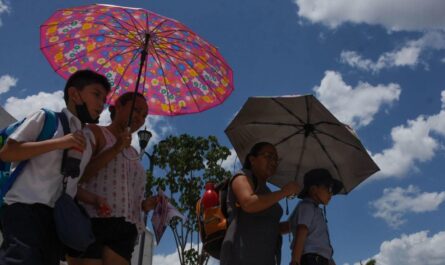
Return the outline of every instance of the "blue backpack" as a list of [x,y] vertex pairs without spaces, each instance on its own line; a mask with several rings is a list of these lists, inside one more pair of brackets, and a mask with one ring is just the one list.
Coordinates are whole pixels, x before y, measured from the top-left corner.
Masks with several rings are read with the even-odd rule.
[[[3,199],[6,194],[12,186],[17,177],[23,170],[28,161],[28,160],[21,161],[16,167],[14,171],[10,172],[11,163],[0,160],[0,206],[3,205]],[[42,110],[45,112],[45,119],[43,127],[41,131],[36,140],[37,141],[41,141],[51,139],[54,135],[58,126],[58,122],[57,113],[43,108]],[[21,120],[13,123],[6,127],[7,128],[0,129],[0,149],[4,146],[8,138],[27,118]]]

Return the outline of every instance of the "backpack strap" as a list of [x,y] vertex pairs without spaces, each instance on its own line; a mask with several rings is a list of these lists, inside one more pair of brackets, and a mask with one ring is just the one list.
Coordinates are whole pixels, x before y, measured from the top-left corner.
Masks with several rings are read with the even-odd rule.
[[[62,128],[63,126],[64,135],[66,135],[70,133],[71,131],[69,125],[68,119],[65,113],[61,112],[59,113],[57,113],[57,115],[61,122]],[[64,175],[63,178],[63,193],[64,191],[65,193],[67,184],[68,176]],[[62,166],[63,164],[64,166],[67,155],[68,149],[64,149],[63,153],[62,162]],[[62,170],[63,172],[63,167]]]
[[[36,141],[40,141],[47,140],[53,137],[57,129],[58,125],[58,120],[56,116],[56,113],[50,110],[42,108],[44,112],[45,116],[44,123],[42,129],[37,138]],[[29,159],[25,160],[19,162],[15,169],[10,174],[3,184],[0,189],[0,198],[3,198],[12,186],[16,179],[18,175],[20,175],[27,163],[28,163]],[[21,125],[24,120],[19,124]]]

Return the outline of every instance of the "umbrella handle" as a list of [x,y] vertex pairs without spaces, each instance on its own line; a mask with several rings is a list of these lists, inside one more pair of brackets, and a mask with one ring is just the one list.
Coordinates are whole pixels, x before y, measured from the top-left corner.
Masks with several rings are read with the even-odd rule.
[[145,39],[144,46],[141,52],[141,58],[140,62],[138,75],[137,80],[135,86],[135,92],[132,99],[132,104],[129,116],[128,123],[128,127],[132,126],[131,125],[132,120],[132,116],[134,109],[136,99],[141,76],[143,67],[145,63],[148,52],[147,53],[149,40],[150,38],[150,36],[147,32],[145,35]]

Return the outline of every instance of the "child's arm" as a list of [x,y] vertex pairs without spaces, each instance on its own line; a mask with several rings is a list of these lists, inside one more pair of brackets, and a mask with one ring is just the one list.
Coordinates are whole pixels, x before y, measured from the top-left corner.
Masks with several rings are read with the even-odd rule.
[[4,161],[10,162],[26,160],[45,153],[59,149],[75,148],[83,150],[85,147],[85,138],[81,131],[76,131],[76,132],[68,134],[62,137],[42,141],[32,142],[18,142],[12,139],[8,139],[7,143],[4,146],[0,151],[0,159]]
[[131,145],[131,133],[127,132],[122,133],[118,138],[116,142],[112,147],[105,150],[99,154],[96,154],[103,148],[105,139],[102,133],[99,128],[95,125],[90,125],[89,129],[90,128],[93,133],[96,140],[96,147],[93,153],[93,157],[86,167],[82,177],[82,182],[87,182],[90,178],[94,176],[103,168],[124,149]]
[[76,198],[80,201],[84,202],[84,203],[92,205],[95,207],[97,212],[99,216],[104,217],[109,216],[111,213],[111,208],[108,204],[105,199],[80,187],[78,187]]
[[292,265],[301,264],[301,258],[304,247],[304,244],[307,237],[308,232],[308,228],[304,225],[299,224],[296,229],[295,240],[294,246],[292,250],[291,262],[290,264]]
[[231,186],[236,197],[238,203],[245,212],[252,213],[259,212],[266,209],[270,207],[285,197],[290,196],[299,192],[300,188],[296,182],[291,182],[287,184],[280,190],[273,192],[259,195],[254,193],[254,192],[247,176],[243,175],[238,176],[232,181]]

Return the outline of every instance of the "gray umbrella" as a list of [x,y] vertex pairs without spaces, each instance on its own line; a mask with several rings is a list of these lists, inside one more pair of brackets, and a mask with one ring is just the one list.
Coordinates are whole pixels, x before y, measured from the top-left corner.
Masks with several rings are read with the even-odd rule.
[[280,187],[292,180],[296,180],[303,185],[303,175],[312,168],[325,168],[329,170],[333,177],[341,181],[345,187],[340,193],[347,193],[379,169],[367,152],[356,135],[350,127],[340,122],[312,95],[304,96],[264,97],[250,97],[236,116],[225,130],[241,161],[244,161],[246,155],[255,143],[263,141],[272,143],[276,148],[281,159],[276,175],[270,178],[268,182]]

